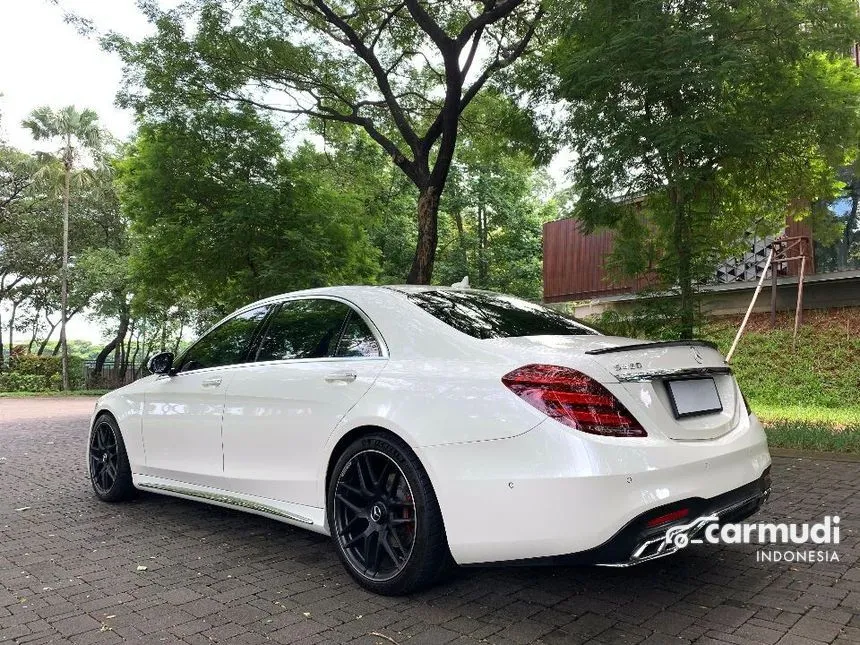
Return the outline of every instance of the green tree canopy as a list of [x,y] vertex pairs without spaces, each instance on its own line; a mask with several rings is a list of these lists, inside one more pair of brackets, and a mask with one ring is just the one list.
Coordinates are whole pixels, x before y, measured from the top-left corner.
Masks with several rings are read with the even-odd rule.
[[132,222],[136,254],[132,266],[149,301],[175,304],[178,294],[192,294],[201,307],[212,307],[222,313],[254,299],[299,288],[339,282],[362,282],[376,276],[378,257],[365,232],[366,216],[357,200],[337,182],[314,173],[316,152],[305,144],[291,159],[284,156],[282,139],[273,127],[247,106],[236,110],[205,108],[187,116],[141,126],[138,137],[118,166],[118,178],[124,211]]
[[540,0],[503,0],[478,3],[458,0],[441,3],[416,0],[333,2],[325,0],[256,0],[238,3],[221,0],[194,0],[169,13],[146,6],[157,33],[136,44],[115,35],[105,39],[106,46],[119,52],[126,64],[127,86],[121,100],[149,116],[159,119],[184,107],[212,102],[251,105],[268,112],[303,116],[327,126],[347,126],[364,131],[401,170],[418,193],[416,216],[418,235],[408,282],[429,283],[436,253],[438,208],[454,155],[463,112],[482,90],[526,53],[545,13]]

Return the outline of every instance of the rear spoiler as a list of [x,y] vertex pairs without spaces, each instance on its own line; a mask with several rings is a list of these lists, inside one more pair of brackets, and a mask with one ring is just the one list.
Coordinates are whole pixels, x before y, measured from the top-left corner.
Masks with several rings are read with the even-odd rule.
[[584,353],[590,355],[597,355],[621,352],[650,349],[664,347],[676,347],[674,346],[689,347],[698,346],[718,350],[717,345],[713,342],[701,340],[679,340],[677,341],[659,341],[604,348],[599,348],[585,351]]

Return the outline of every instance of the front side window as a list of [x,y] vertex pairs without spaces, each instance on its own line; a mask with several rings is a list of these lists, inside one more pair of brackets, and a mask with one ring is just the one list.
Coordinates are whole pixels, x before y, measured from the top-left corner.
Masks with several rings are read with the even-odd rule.
[[302,299],[282,303],[279,308],[272,316],[257,356],[258,361],[317,358],[327,357],[333,355],[345,322],[351,311],[347,305],[338,301],[323,299]]
[[239,314],[224,322],[197,341],[184,355],[178,367],[178,371],[183,372],[246,362],[250,346],[259,325],[265,317],[270,306],[262,306]]
[[481,339],[547,335],[581,335],[596,334],[597,332],[574,320],[548,308],[519,299],[499,294],[445,290],[432,290],[408,294],[410,301],[448,325],[470,336]]

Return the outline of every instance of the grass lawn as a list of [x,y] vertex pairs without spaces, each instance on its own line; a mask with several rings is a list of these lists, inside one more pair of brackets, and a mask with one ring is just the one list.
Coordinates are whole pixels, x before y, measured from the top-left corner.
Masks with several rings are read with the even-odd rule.
[[[771,329],[767,315],[754,315],[731,363],[732,368],[753,410],[765,426],[771,446],[791,449],[860,454],[860,316],[857,307],[839,310],[806,312],[795,351],[791,350],[793,318],[791,313],[780,313],[776,329]],[[727,351],[740,322],[740,317],[713,320],[703,330],[705,337],[717,342],[723,352]]]
[[841,430],[848,428],[860,428],[860,406],[836,408],[831,408],[816,406],[784,406],[768,404],[752,398],[750,405],[761,421],[768,423],[786,423],[815,424]]
[[778,406],[751,401],[751,406],[765,427],[771,447],[828,452],[860,454],[860,407],[839,408],[835,409],[818,407]]
[[111,390],[103,389],[95,389],[93,390],[75,390],[67,392],[61,391],[22,392],[17,391],[11,392],[0,392],[0,398],[42,397],[57,397],[96,396],[102,396]]
[[829,426],[817,424],[813,422],[792,422],[781,421],[765,423],[769,446],[776,448],[783,448],[838,453],[860,454],[860,425],[843,429],[835,429]]

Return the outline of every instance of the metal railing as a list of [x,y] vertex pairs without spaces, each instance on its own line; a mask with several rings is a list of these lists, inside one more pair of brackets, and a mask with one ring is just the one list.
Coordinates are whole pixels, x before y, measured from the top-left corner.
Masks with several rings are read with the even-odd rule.
[[129,384],[144,376],[148,373],[144,365],[127,365],[124,373],[121,365],[116,365],[111,361],[105,362],[100,373],[96,371],[96,360],[89,360],[83,362],[83,382],[88,389],[97,389],[114,388]]

